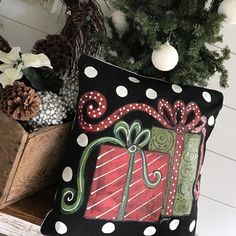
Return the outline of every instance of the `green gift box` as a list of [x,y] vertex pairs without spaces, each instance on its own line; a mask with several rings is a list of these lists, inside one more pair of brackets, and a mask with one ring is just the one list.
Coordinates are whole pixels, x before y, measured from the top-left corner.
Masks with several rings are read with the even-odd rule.
[[158,110],[160,115],[159,120],[161,124],[165,128],[153,127],[151,131],[151,139],[149,143],[149,150],[169,154],[170,158],[170,163],[168,173],[168,179],[166,192],[162,215],[167,216],[181,216],[188,215],[191,214],[193,198],[198,199],[200,193],[199,189],[200,183],[200,173],[204,155],[205,140],[206,130],[205,132],[206,117],[202,116],[198,106],[194,103],[189,103],[186,107],[183,102],[178,101],[171,107],[169,103],[163,99],[160,100]]

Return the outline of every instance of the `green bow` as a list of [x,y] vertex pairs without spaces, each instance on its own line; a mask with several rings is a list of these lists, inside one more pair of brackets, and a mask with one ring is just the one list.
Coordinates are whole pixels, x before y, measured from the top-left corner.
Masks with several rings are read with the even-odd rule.
[[[134,121],[130,127],[126,122],[122,121],[116,124],[114,128],[114,134],[117,140],[118,139],[122,144],[122,146],[128,148],[128,150],[131,154],[136,152],[140,152],[142,160],[143,168],[143,173],[144,181],[147,187],[151,188],[155,188],[158,184],[160,181],[160,172],[158,171],[154,171],[153,174],[157,176],[157,180],[153,183],[149,180],[148,173],[147,163],[145,155],[142,149],[142,147],[146,146],[149,142],[151,137],[151,133],[150,130],[146,129],[142,129],[141,122],[139,121]],[[125,137],[125,143],[123,140]]]

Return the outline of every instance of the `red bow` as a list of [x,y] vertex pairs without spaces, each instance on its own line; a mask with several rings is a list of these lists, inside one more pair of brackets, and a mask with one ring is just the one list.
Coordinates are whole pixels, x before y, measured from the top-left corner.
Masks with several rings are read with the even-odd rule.
[[200,133],[205,126],[206,122],[206,118],[205,116],[201,116],[201,112],[197,104],[193,102],[190,102],[186,107],[184,103],[184,102],[179,100],[174,103],[173,108],[169,103],[169,102],[164,99],[160,99],[158,105],[158,112],[162,119],[160,121],[163,126],[167,128],[171,128],[175,130],[177,133],[182,134],[186,133],[190,131],[193,133]]

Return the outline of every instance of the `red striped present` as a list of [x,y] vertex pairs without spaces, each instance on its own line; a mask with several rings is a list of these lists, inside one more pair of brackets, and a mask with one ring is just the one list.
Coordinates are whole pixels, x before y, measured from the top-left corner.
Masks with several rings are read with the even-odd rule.
[[[85,214],[86,218],[110,220],[155,222],[158,221],[161,213],[166,188],[169,160],[169,156],[170,155],[152,151],[142,151],[144,152],[135,151],[134,156],[134,161],[132,164],[131,157],[132,154],[129,149],[111,146],[109,145],[102,145],[97,160],[96,168],[92,183],[90,195]],[[144,178],[148,178],[150,182],[155,182],[157,177],[154,172],[158,171],[161,175],[160,182],[154,187],[147,186]],[[147,174],[145,177],[145,167]],[[131,176],[130,180],[127,176]],[[126,200],[124,205],[123,200]]]

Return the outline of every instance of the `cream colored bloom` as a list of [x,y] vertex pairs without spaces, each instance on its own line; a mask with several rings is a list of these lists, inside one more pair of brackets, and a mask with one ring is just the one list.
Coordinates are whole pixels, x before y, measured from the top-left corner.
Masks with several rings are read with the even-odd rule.
[[6,53],[0,50],[0,61],[1,61],[5,64],[1,64],[0,67],[0,71],[4,73],[0,74],[0,82],[4,88],[7,85],[11,85],[13,84],[15,80],[17,80],[21,78],[23,74],[21,70],[22,70],[22,64],[20,54],[21,49],[19,47],[15,47],[8,53]]
[[23,68],[33,67],[37,68],[45,66],[51,68],[52,68],[49,58],[44,54],[43,53],[39,54],[35,54],[25,53],[27,54],[22,54],[23,66]]
[[14,81],[17,80],[21,79],[23,75],[22,70],[21,72],[22,66],[22,64],[20,64],[16,67],[18,68],[9,68],[5,69],[4,73],[0,74],[0,82],[4,88],[7,85],[13,85]]
[[29,67],[33,67],[37,68],[45,66],[51,68],[52,68],[49,58],[44,54],[32,54],[30,53],[20,54],[21,48],[19,47],[13,47],[9,53],[6,53],[0,50],[0,61],[4,63],[0,65],[0,72],[2,72],[0,75],[0,82],[4,88],[7,85],[11,85],[13,84],[15,80],[17,80],[21,79],[23,75],[23,71],[22,70],[27,68]]

